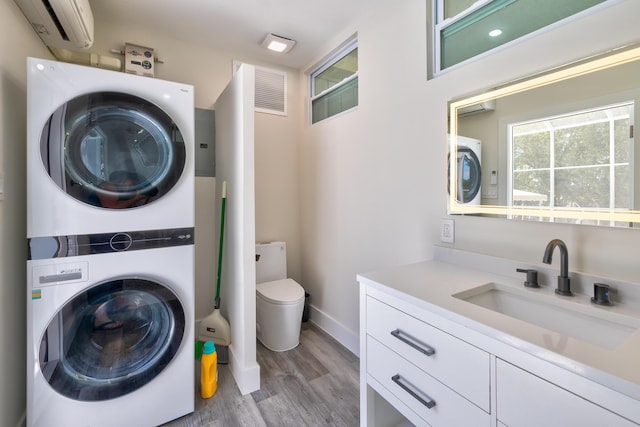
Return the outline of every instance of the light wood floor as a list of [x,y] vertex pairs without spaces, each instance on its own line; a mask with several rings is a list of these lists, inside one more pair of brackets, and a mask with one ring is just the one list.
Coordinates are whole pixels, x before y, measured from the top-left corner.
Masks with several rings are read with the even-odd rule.
[[297,427],[308,426],[337,426],[354,427],[359,425],[359,359],[327,334],[311,323],[307,322],[302,325],[300,345],[293,350],[279,353],[270,351],[258,342],[257,347],[257,360],[261,369],[261,389],[248,395],[242,396],[236,386],[228,365],[219,365],[219,389],[211,399],[204,400],[199,397],[199,372],[195,373],[198,390],[196,394],[195,412],[164,425],[164,427],[189,427],[212,426],[228,427],[257,426]]

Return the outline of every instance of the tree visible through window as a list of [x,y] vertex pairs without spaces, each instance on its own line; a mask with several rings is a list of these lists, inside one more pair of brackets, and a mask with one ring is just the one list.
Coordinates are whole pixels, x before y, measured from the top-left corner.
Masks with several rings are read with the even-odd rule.
[[543,206],[550,207],[630,210],[633,206],[633,191],[632,184],[633,158],[632,131],[634,106],[632,102],[585,111],[509,125],[512,160],[512,176],[510,192],[510,203],[514,206]]

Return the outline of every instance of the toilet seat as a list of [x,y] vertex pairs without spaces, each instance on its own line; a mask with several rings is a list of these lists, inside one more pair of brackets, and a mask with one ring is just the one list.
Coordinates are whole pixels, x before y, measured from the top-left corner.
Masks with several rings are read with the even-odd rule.
[[295,304],[304,299],[304,288],[292,279],[288,278],[286,279],[276,280],[257,284],[256,289],[257,295],[267,301],[274,304],[283,305]]

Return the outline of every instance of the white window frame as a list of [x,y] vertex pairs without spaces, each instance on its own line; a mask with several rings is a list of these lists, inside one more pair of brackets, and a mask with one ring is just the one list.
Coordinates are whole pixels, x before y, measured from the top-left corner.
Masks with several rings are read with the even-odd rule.
[[359,69],[352,75],[346,78],[327,89],[315,95],[315,77],[332,66],[344,57],[354,50],[358,48],[358,39],[356,37],[347,42],[333,53],[309,74],[309,123],[314,124],[322,122],[328,119],[352,110],[356,109],[359,102],[354,106],[341,112],[325,118],[317,122],[313,123],[313,105],[314,101],[330,93],[339,89],[354,80],[358,79],[359,73]]
[[[539,118],[534,118],[526,120],[510,121],[507,125],[508,163],[507,204],[510,207],[514,205],[513,196],[514,184],[513,179],[514,169],[513,165],[514,163],[513,154],[514,150],[513,143],[514,138],[513,129],[516,126],[528,123],[541,122],[575,114],[587,113],[587,112],[612,108],[624,105],[631,105],[632,116],[630,119],[632,128],[634,126],[635,108],[635,103],[634,99],[630,99],[609,104],[600,105],[588,108],[551,115]],[[550,137],[550,156],[551,156],[549,168],[543,168],[549,170],[551,175],[549,193],[548,208],[554,208],[555,195],[554,190],[555,186],[554,182],[555,178],[554,174],[555,170],[560,169],[555,165],[554,154],[554,144],[553,133],[556,129],[549,129]],[[608,165],[612,176],[610,180],[610,194],[609,207],[602,210],[622,210],[615,208],[615,181],[614,177],[615,165],[614,147],[612,144],[610,148],[611,152]],[[634,184],[633,176],[630,185],[630,198],[629,205],[633,207]],[[634,170],[634,152],[632,143],[629,166],[632,171]],[[572,166],[560,168],[561,169],[568,169],[584,167],[605,166],[607,165],[585,165],[581,166]],[[595,209],[592,207],[586,207],[589,209]],[[608,121],[612,122],[613,118]]]
[[431,16],[433,20],[430,30],[431,30],[433,39],[431,44],[433,65],[433,77],[437,76],[500,50],[506,48],[554,28],[561,26],[578,19],[585,15],[613,5],[623,0],[608,0],[560,20],[517,38],[450,66],[444,69],[441,68],[441,31],[479,9],[496,0],[478,0],[468,8],[454,16],[446,19],[444,17],[444,4],[445,0],[431,0],[432,12]]
[[[444,15],[444,4],[445,0],[432,0],[432,6],[433,10],[432,14],[435,18],[433,25],[433,33],[434,63],[434,75],[440,74],[460,64],[457,64],[445,69],[441,69],[441,41],[440,34],[444,29],[480,8],[495,0],[479,0],[472,4],[469,8],[454,16],[445,20]],[[477,56],[462,62],[464,63],[478,57]],[[486,54],[486,52],[479,55],[480,56]]]

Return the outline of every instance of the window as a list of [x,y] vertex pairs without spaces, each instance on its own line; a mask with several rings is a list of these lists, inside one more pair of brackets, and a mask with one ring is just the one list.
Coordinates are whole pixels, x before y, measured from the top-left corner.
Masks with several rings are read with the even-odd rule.
[[358,103],[358,53],[357,40],[353,40],[332,56],[321,66],[311,73],[310,78],[311,87],[310,92],[312,124],[356,107]]
[[470,59],[562,20],[606,1],[604,0],[591,0],[569,1],[546,0],[433,0],[434,32],[434,53],[435,73]]
[[512,175],[510,181],[509,204],[513,206],[539,206],[569,208],[612,209],[633,210],[633,126],[634,102],[618,104],[509,125],[509,133]]

